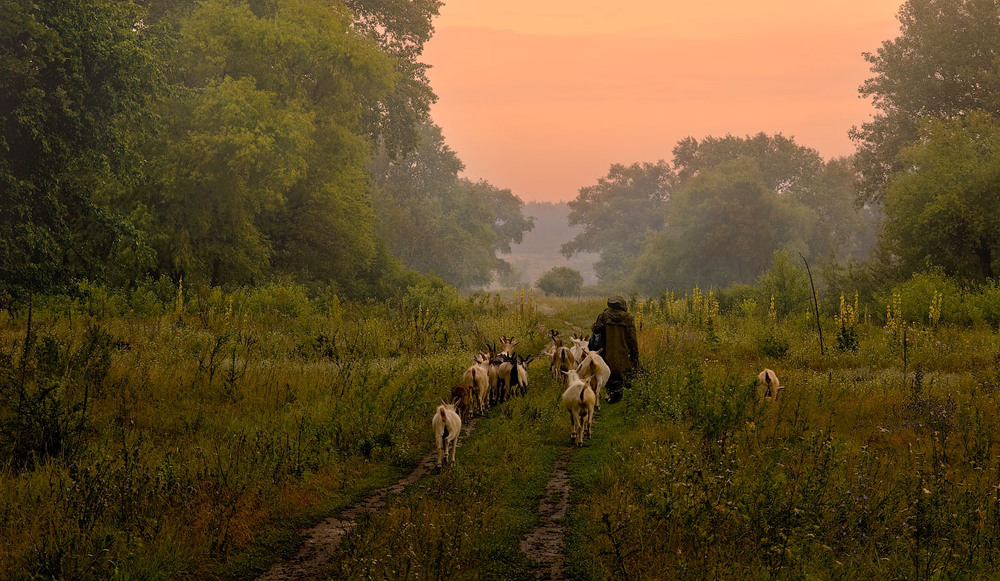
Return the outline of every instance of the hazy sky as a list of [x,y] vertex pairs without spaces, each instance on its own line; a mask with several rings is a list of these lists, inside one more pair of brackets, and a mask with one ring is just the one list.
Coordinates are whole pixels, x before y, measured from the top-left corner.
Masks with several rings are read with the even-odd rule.
[[671,148],[682,138],[779,132],[829,158],[854,152],[846,132],[869,118],[872,106],[858,97],[857,88],[872,74],[862,56],[898,34],[897,12],[902,0],[618,0],[445,0],[433,39],[425,46],[424,61],[433,66],[428,75],[439,99],[431,114],[466,167],[465,176],[509,189],[524,200],[558,201],[576,198],[579,188],[596,183],[612,164],[672,159]]

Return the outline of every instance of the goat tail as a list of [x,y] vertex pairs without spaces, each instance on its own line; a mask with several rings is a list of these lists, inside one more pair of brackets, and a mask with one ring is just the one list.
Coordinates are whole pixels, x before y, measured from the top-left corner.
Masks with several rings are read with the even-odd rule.
[[584,386],[584,388],[580,390],[580,403],[584,402],[586,390],[589,387]]
[[441,418],[443,421],[446,420],[446,412],[443,406],[438,409]]

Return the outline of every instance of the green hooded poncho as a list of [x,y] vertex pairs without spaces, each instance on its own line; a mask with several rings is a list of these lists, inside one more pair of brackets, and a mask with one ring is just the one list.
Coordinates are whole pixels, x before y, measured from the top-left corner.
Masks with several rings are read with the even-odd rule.
[[627,311],[627,303],[621,295],[616,295],[609,298],[607,302],[608,306],[598,317],[592,328],[592,332],[601,334],[604,339],[604,348],[602,355],[614,375],[623,376],[628,374],[638,366],[638,346],[636,329],[633,316]]

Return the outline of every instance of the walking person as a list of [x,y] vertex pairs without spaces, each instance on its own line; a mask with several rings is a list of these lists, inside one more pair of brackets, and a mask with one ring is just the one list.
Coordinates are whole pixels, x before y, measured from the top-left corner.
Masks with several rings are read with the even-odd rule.
[[624,390],[629,386],[632,376],[639,370],[637,333],[633,315],[627,311],[627,301],[620,295],[615,295],[607,299],[607,307],[597,318],[592,328],[592,333],[600,335],[603,346],[602,355],[612,372],[607,384],[608,402],[613,404],[621,400]]

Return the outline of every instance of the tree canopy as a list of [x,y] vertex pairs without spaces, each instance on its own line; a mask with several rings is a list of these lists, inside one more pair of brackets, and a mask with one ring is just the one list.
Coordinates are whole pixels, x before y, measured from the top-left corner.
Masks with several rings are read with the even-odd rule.
[[808,230],[812,216],[799,205],[782,197],[766,184],[763,173],[753,158],[742,157],[735,160],[725,162],[692,178],[675,193],[665,229],[651,237],[638,261],[634,276],[637,286],[651,292],[659,292],[663,287],[702,286],[725,286],[735,282],[750,282],[755,280],[769,267],[775,250],[803,248],[802,234]]
[[151,38],[139,24],[141,12],[131,3],[108,0],[72,0],[36,3],[24,0],[5,0],[0,21],[0,243],[0,304],[32,294],[62,288],[83,276],[101,277],[117,267],[112,259],[121,249],[133,246],[138,236],[116,203],[135,180],[138,148],[160,80]]
[[379,218],[381,231],[393,253],[401,258],[405,265],[425,274],[435,274],[447,282],[460,288],[488,284],[495,271],[506,272],[510,266],[497,255],[511,252],[511,244],[522,241],[524,233],[532,228],[532,221],[522,214],[523,202],[508,190],[498,188],[482,181],[474,182],[458,176],[464,165],[445,143],[439,127],[427,122],[422,126],[416,151],[395,159],[385,151],[375,159],[374,167],[378,188],[375,204]]
[[876,52],[863,54],[873,74],[860,88],[860,95],[871,99],[876,111],[872,119],[851,130],[851,137],[857,143],[856,166],[860,174],[858,196],[864,201],[881,201],[890,175],[901,170],[905,164],[899,157],[900,151],[917,139],[920,126],[928,118],[959,115],[975,110],[984,110],[995,116],[1000,115],[1000,51],[1000,12],[996,0],[907,0],[899,10],[900,35],[894,39],[885,41]]
[[[485,283],[507,264],[498,258],[532,226],[521,214],[521,202],[509,191],[458,177],[462,164],[428,122],[432,93],[421,56],[441,0],[169,0],[33,2],[4,0],[0,32],[0,224],[0,299],[16,300],[32,292],[71,286],[74,280],[116,274],[116,283],[128,285],[144,275],[181,278],[196,285],[243,285],[279,276],[324,286],[353,297],[383,293],[390,281],[405,282],[402,262],[461,286]],[[407,173],[406,164],[422,165],[434,184]],[[386,161],[372,163],[379,151]]]
[[962,118],[927,121],[917,143],[903,150],[901,157],[907,168],[891,177],[887,190],[885,202],[885,223],[881,240],[907,273],[939,266],[947,274],[971,281],[984,282],[995,277],[1000,256],[1000,206],[997,201],[1000,190],[1000,122],[987,112],[974,112]]
[[584,230],[562,246],[561,251],[567,258],[579,252],[600,252],[601,258],[594,268],[601,281],[621,280],[631,271],[631,262],[641,249],[647,232],[662,230],[665,209],[676,182],[676,175],[669,165],[662,160],[655,163],[635,163],[629,166],[614,163],[605,177],[600,178],[596,185],[580,188],[578,197],[568,203],[570,208],[569,226],[584,225]]

